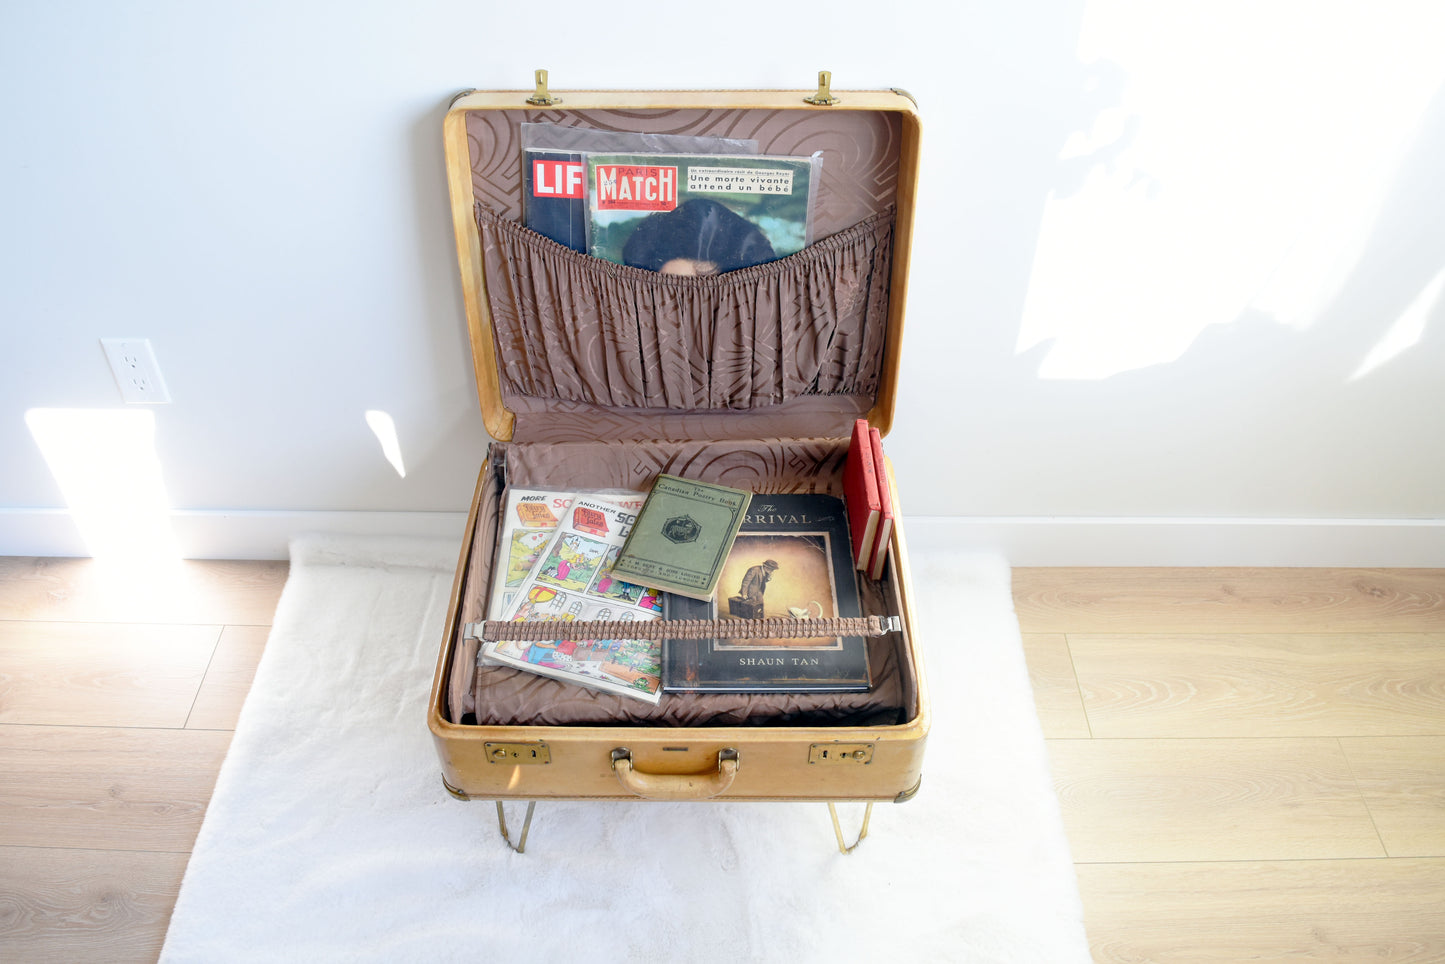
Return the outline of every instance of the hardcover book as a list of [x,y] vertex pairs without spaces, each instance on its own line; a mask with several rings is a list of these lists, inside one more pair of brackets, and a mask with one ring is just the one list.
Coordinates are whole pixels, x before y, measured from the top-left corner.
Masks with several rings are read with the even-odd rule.
[[587,154],[588,253],[592,256],[642,269],[684,275],[719,274],[775,260],[797,252],[811,242],[811,213],[815,169],[821,158],[754,155],[719,155]]
[[639,621],[657,619],[662,609],[659,591],[615,578],[611,568],[635,518],[633,511],[607,500],[577,495],[519,586],[515,587],[504,620],[557,622],[558,637],[543,642],[497,640],[483,644],[482,660],[657,704],[660,698],[661,642],[641,639],[578,639],[565,637],[567,622],[596,620]]
[[750,494],[743,490],[660,474],[655,480],[613,570],[618,576],[670,592],[699,599],[711,598],[750,501]]
[[868,571],[882,508],[869,433],[870,427],[866,419],[856,419],[843,474],[844,494],[852,542],[853,557],[858,570]]
[[876,534],[870,558],[868,573],[869,579],[881,580],[889,549],[889,542],[894,521],[893,503],[890,483],[882,447],[881,434],[877,428],[869,427],[872,456],[879,495],[880,509]]
[[[666,619],[832,618],[862,615],[855,573],[850,558],[845,504],[834,496],[802,494],[771,495],[754,495],[744,523],[728,557],[716,601],[700,601],[677,596],[664,597]],[[749,692],[864,691],[870,687],[866,639],[855,637],[772,639],[726,638],[695,640],[669,639],[664,650],[664,689],[681,692]]]

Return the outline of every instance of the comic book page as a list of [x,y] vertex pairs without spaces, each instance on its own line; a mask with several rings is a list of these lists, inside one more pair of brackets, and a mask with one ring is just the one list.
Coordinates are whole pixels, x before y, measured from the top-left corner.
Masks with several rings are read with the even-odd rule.
[[[661,616],[660,592],[622,581],[613,577],[612,568],[636,517],[636,510],[602,498],[578,495],[573,501],[524,580],[518,585],[503,618],[510,621],[653,620]],[[497,641],[484,644],[482,659],[657,704],[661,690],[661,640],[624,639],[557,639],[541,642]]]
[[[518,587],[522,584],[577,494],[570,490],[509,488],[498,534],[496,557],[486,619],[503,619]],[[634,513],[639,510],[645,499],[645,492],[608,492],[587,493],[592,497],[616,503]]]

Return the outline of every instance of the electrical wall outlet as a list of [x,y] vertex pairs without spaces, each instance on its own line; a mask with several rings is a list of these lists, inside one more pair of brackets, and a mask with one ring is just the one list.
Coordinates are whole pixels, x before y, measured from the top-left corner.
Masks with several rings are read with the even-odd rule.
[[130,404],[167,404],[171,400],[148,339],[101,338],[101,342],[124,401]]

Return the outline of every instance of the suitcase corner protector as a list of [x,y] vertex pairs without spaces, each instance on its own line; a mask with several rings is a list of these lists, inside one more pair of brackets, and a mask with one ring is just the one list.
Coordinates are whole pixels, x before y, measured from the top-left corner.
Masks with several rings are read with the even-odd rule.
[[920,774],[917,782],[910,788],[899,793],[894,799],[893,803],[903,803],[912,799],[918,792],[921,787],[922,777]]
[[470,795],[465,792],[454,787],[448,782],[445,776],[442,776],[442,782],[445,789],[453,798],[463,802],[467,802],[471,800]]

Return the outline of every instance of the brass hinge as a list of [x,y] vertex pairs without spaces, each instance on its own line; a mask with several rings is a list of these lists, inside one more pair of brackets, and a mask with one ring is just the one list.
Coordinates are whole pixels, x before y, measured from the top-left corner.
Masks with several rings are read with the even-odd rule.
[[805,102],[817,106],[834,106],[842,101],[831,94],[831,71],[819,71],[818,92],[812,96],[805,98]]
[[810,745],[809,764],[869,764],[872,760],[874,745],[863,743],[825,743]]
[[544,742],[486,742],[484,748],[488,762],[495,764],[528,765],[543,765],[550,764],[550,751],[548,745]]
[[533,96],[527,99],[526,103],[536,106],[550,106],[561,103],[561,98],[551,95],[548,88],[548,72],[544,69],[537,69],[535,73],[535,92]]

